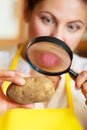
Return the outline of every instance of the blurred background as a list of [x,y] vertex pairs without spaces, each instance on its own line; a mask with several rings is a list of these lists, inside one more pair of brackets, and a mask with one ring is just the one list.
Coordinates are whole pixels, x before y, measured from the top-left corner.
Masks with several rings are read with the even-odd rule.
[[77,47],[75,51],[75,53],[76,53],[81,56],[87,57],[87,33],[86,33],[81,41]]
[[[26,37],[27,35],[26,30],[26,26],[24,20],[24,5],[26,0],[0,0],[0,49],[6,49],[12,46],[17,43],[24,42],[26,41]],[[87,33],[86,33],[78,46],[75,51],[77,53],[82,56],[87,57]]]
[[12,46],[17,43],[24,42],[26,37],[25,27],[24,18],[24,4],[25,0],[0,0],[0,49],[6,49]]

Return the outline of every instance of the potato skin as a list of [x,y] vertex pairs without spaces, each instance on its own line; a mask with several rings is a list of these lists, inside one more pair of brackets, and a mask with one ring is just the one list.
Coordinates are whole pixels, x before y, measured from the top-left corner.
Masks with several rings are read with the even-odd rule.
[[10,84],[6,92],[6,93],[9,98],[17,103],[22,104],[28,104],[33,103],[42,102],[50,100],[50,99],[54,93],[55,91],[53,82],[49,79],[42,76],[40,77],[26,77],[24,78],[26,82],[25,83],[23,86],[18,86],[12,83],[13,84]]

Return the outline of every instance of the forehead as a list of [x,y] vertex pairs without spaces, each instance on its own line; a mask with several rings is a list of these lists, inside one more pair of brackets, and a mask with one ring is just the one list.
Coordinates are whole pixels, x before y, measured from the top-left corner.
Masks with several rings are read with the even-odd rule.
[[51,4],[53,8],[55,5],[55,8],[59,6],[61,7],[59,8],[64,7],[66,7],[64,6],[69,7],[74,7],[78,6],[79,7],[84,7],[82,6],[87,7],[85,3],[87,3],[83,1],[85,0],[42,0],[41,4],[42,2],[43,6],[45,3],[45,6],[50,6]]
[[[39,10],[42,10],[50,12],[57,16],[60,15],[64,16],[65,18],[65,16],[72,17],[70,16],[74,17],[78,17],[76,16],[80,17],[78,18],[82,17],[86,19],[87,13],[87,9],[84,2],[80,2],[83,0],[42,0],[44,1],[40,2],[41,3],[37,5],[39,6],[35,7]],[[58,13],[59,11],[59,15]]]

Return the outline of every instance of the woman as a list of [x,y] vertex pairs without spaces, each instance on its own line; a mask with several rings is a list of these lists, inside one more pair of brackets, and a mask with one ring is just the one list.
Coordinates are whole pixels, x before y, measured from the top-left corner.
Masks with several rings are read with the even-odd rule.
[[[58,38],[63,41],[70,47],[73,52],[75,48],[76,48],[87,29],[87,0],[60,0],[62,1],[56,0],[28,0],[26,4],[25,11],[25,17],[26,23],[28,27],[28,40],[30,41],[36,37],[41,36],[52,36]],[[76,79],[74,85],[74,81],[72,79],[72,91],[74,103],[75,110],[78,117],[85,129],[86,126],[85,111],[87,114],[87,107],[85,103],[84,103],[87,98],[87,82],[85,82],[87,79],[87,61],[85,58],[81,58],[75,55],[74,56],[72,64],[72,69],[80,73]],[[2,62],[3,63],[1,67],[0,74],[0,80],[1,86],[3,81],[7,80],[14,83],[21,85],[23,85],[25,81],[23,79],[24,75],[21,73],[23,73],[28,76],[33,76],[40,75],[40,74],[30,68],[25,60],[25,49],[27,44],[26,43],[16,69],[20,71],[21,72],[8,70],[10,65],[13,58],[17,50],[17,47],[14,47],[13,50],[9,50],[9,52],[0,52],[0,58],[2,61],[2,54],[6,56],[5,57],[7,60],[8,58],[9,57],[10,61],[6,61],[6,60]],[[62,76],[48,77],[54,82],[55,86],[56,92],[53,98],[46,106],[47,107],[67,107],[66,95],[65,90],[65,75],[60,75]],[[0,113],[2,113],[9,109],[17,107],[35,108],[35,104],[23,105],[16,104],[11,101],[3,94],[2,89],[0,89]],[[79,91],[75,90],[75,88],[79,90]],[[3,69],[7,69],[7,70],[3,70]],[[39,106],[42,107],[44,106]]]

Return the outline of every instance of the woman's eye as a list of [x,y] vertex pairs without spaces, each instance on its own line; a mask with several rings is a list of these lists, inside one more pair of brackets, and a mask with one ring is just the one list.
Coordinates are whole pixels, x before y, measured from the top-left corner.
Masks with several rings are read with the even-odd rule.
[[73,32],[77,31],[80,27],[77,25],[69,25],[68,28],[69,31]]
[[44,23],[49,24],[53,24],[54,23],[53,19],[45,16],[42,16],[41,18]]

